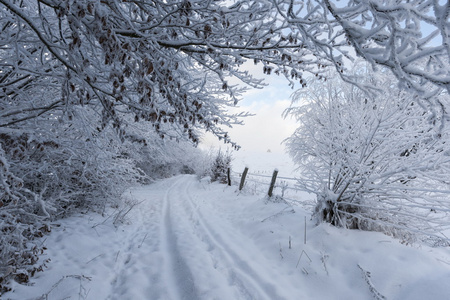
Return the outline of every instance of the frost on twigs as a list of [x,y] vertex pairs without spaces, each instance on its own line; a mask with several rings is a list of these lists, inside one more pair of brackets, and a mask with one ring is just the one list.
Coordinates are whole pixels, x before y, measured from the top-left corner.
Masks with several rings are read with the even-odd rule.
[[[113,1],[30,1],[0,0],[0,139],[2,150],[0,154],[0,197],[2,265],[8,266],[15,252],[30,265],[35,260],[23,254],[31,251],[24,246],[34,236],[42,236],[49,221],[79,210],[104,209],[108,199],[116,199],[129,185],[176,174],[179,165],[170,158],[174,143],[186,140],[197,146],[202,132],[206,130],[233,147],[238,148],[225,129],[240,124],[247,113],[231,114],[228,109],[238,103],[247,87],[260,89],[265,84],[246,70],[243,64],[252,60],[264,74],[285,76],[290,86],[308,87],[307,75],[329,80],[334,76],[325,76],[328,69],[335,69],[343,78],[361,87],[376,86],[373,82],[356,80],[347,74],[346,64],[358,54],[376,66],[384,66],[393,72],[405,87],[416,92],[411,94],[398,90],[391,81],[380,84],[378,90],[390,90],[392,94],[374,97],[356,96],[360,101],[342,101],[338,97],[318,110],[309,108],[299,114],[310,116],[294,147],[296,160],[308,165],[306,175],[338,196],[335,201],[324,200],[335,221],[350,217],[365,221],[375,219],[378,224],[392,224],[391,219],[402,229],[404,219],[420,215],[416,220],[424,224],[431,220],[433,229],[448,218],[448,204],[440,198],[448,185],[448,133],[442,127],[436,132],[429,124],[447,123],[447,104],[442,90],[449,92],[448,4],[434,0],[390,1],[335,1],[321,0],[295,3],[289,0],[267,0],[210,1],[192,0],[166,1],[122,1],[119,5]],[[302,147],[312,141],[319,142],[313,153]],[[421,32],[424,23],[433,28],[430,34]],[[184,172],[196,170],[187,162]],[[386,98],[401,99],[392,105]]]
[[[100,153],[98,146],[83,140],[51,136],[51,131],[24,133],[18,130],[0,132],[0,275],[3,292],[9,280],[13,279],[21,283],[26,283],[35,273],[44,270],[46,262],[38,259],[46,248],[37,240],[52,230],[51,222],[74,212],[85,212],[89,210],[103,211],[108,198],[114,199],[121,190],[131,184],[136,184],[142,176],[128,159],[118,157],[105,146]],[[76,128],[59,124],[58,129],[79,136]]]
[[212,159],[211,170],[210,168],[211,176],[211,181],[218,181],[223,184],[225,184],[228,182],[227,175],[227,171],[230,167],[231,169],[232,156],[232,152],[228,150],[226,151],[225,152],[219,149],[219,151],[215,154],[213,154]]
[[[414,95],[398,88],[395,81],[370,71],[366,67],[358,70],[360,81],[369,81],[372,85],[380,87],[380,92],[374,95],[368,94],[352,85],[346,85],[330,80],[320,85],[311,84],[309,91],[300,91],[295,94],[293,106],[286,112],[296,117],[299,126],[295,133],[286,141],[290,153],[299,167],[301,179],[297,183],[304,189],[317,195],[315,216],[319,222],[325,221],[337,226],[355,229],[378,230],[397,237],[407,242],[432,238],[443,242],[449,240],[442,232],[450,228],[449,179],[450,166],[449,153],[450,131],[441,129],[439,125],[430,124],[427,113],[418,105]],[[438,100],[448,106],[450,101],[447,93],[441,93]],[[447,129],[449,119],[441,119]]]
[[199,129],[208,131],[233,147],[238,147],[223,129],[239,123],[246,113],[230,114],[226,109],[238,103],[247,87],[263,88],[263,81],[253,77],[243,66],[246,61],[255,61],[266,74],[278,74],[285,77],[291,85],[303,81],[302,73],[319,74],[321,66],[330,65],[324,56],[314,57],[305,40],[299,33],[290,33],[273,1],[240,0],[233,3],[214,1],[207,2],[195,0],[137,2],[131,0],[116,6],[106,2],[73,1],[69,3],[59,0],[48,3],[38,3],[28,0],[21,2],[0,0],[0,39],[5,42],[0,57],[0,96],[9,99],[7,109],[0,112],[0,127],[13,125],[61,110],[72,120],[78,118],[71,108],[80,106],[93,108],[101,119],[95,127],[100,131],[109,126],[115,129],[122,140],[126,138],[131,122],[147,121],[161,139],[177,138],[191,140],[195,145],[201,141]]
[[44,218],[31,213],[33,208],[37,210],[39,206],[35,202],[33,198],[27,198],[28,195],[38,197],[24,188],[24,182],[10,171],[10,166],[5,156],[5,151],[0,143],[0,295],[10,289],[8,285],[9,280],[13,279],[21,283],[28,283],[29,277],[43,270],[49,260],[39,261],[39,256],[47,249],[41,245],[29,242],[38,237],[41,237],[51,229]]
[[339,75],[362,86],[370,86],[370,83],[362,83],[352,79],[352,74],[347,72],[346,63],[360,57],[371,63],[373,68],[381,66],[390,70],[405,88],[409,89],[421,98],[434,113],[435,120],[443,115],[440,110],[441,102],[434,97],[442,90],[450,91],[450,52],[449,33],[450,25],[448,16],[450,8],[448,1],[428,0],[394,1],[396,0],[346,1],[317,0],[319,1],[307,1],[307,4],[292,5],[292,1],[276,1],[279,11],[294,32],[299,32],[306,41],[305,45],[311,48],[316,56],[326,57],[335,68]]
[[71,293],[78,290],[78,299],[88,299],[89,289],[86,290],[85,283],[91,281],[91,277],[88,277],[84,275],[66,275],[61,278],[54,284],[49,291],[42,295],[37,299],[41,300],[52,299],[56,293],[58,298],[64,297],[68,297],[66,299],[71,298]]
[[135,207],[139,205],[142,202],[140,202],[135,199],[131,198],[128,198],[124,200],[116,210],[113,215],[113,223],[116,227],[117,225],[126,223],[129,221],[128,214],[129,214],[131,210],[136,209]]
[[371,280],[371,274],[370,272],[365,270],[358,264],[358,268],[362,271],[364,279],[366,282],[368,286],[371,293],[375,299],[380,300],[384,300],[387,298],[384,296],[376,289]]

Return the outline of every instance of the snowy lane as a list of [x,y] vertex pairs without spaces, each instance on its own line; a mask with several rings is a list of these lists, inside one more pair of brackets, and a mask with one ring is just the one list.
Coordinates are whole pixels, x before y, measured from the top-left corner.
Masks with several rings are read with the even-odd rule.
[[[188,300],[233,299],[239,300],[268,299],[299,299],[297,287],[288,287],[286,277],[281,276],[274,262],[262,255],[252,239],[242,233],[221,209],[220,203],[229,203],[230,197],[235,198],[237,194],[224,186],[199,182],[196,176],[179,176],[132,189],[123,196],[133,208],[124,216],[123,223],[117,227],[112,224],[119,211],[128,212],[127,206],[117,208],[106,218],[93,214],[87,218],[83,215],[73,217],[48,238],[50,263],[49,269],[35,279],[36,285],[25,288],[18,287],[7,299],[34,299],[23,295],[42,295],[41,299],[67,299],[71,298],[86,299],[127,300]],[[275,261],[279,262],[275,251]]]
[[[15,284],[12,291],[5,295],[6,299],[17,300],[60,299],[139,300],[209,300],[312,299],[316,300],[343,299],[371,299],[380,294],[387,299],[426,299],[447,300],[450,292],[450,259],[448,248],[438,248],[406,246],[382,233],[344,230],[324,224],[315,227],[312,221],[306,223],[307,211],[281,203],[267,202],[260,197],[236,193],[235,187],[199,182],[195,176],[178,176],[149,185],[131,189],[124,197],[126,202],[137,203],[119,226],[113,226],[113,220],[119,211],[129,211],[125,205],[110,211],[106,218],[94,213],[76,215],[67,219],[41,242],[48,247],[48,269],[37,274],[30,286]],[[304,237],[305,227],[308,231],[306,244]]]
[[148,187],[136,188],[129,195],[140,203],[131,210],[129,219],[131,223],[129,226],[121,225],[118,229],[124,231],[119,233],[117,237],[122,245],[118,252],[114,266],[114,272],[116,276],[111,285],[111,291],[107,299],[115,300],[124,299],[169,299],[169,292],[165,287],[165,280],[161,278],[164,268],[163,263],[165,255],[161,252],[162,242],[160,238],[161,233],[161,218],[163,211],[163,195],[161,191],[170,187],[170,182],[159,183],[159,188],[152,194],[148,194]]
[[[197,182],[194,177],[180,177],[167,192],[165,199],[165,214],[161,239],[166,241],[165,246],[166,276],[167,282],[173,286],[172,295],[176,299],[283,299],[272,292],[268,292],[271,283],[258,281],[252,278],[257,277],[255,272],[231,250],[220,238],[218,234],[214,236],[207,227],[206,222],[199,211],[197,206],[193,201],[190,191],[195,190]],[[216,219],[216,225],[221,225],[223,230],[223,223]]]
[[[236,197],[235,193],[225,186],[201,184],[194,176],[179,176],[133,191],[133,195],[142,202],[133,212],[131,229],[122,248],[115,270],[118,277],[109,299],[191,300],[228,299],[246,300],[259,299],[332,299],[338,294],[339,299],[349,299],[357,295],[362,299],[370,299],[372,295],[356,265],[361,264],[373,273],[373,281],[383,294],[393,295],[392,299],[402,299],[400,285],[390,283],[394,275],[383,281],[385,271],[380,268],[367,253],[389,253],[390,262],[399,261],[405,251],[410,250],[393,242],[380,244],[379,239],[384,241],[388,238],[380,234],[375,240],[372,233],[342,231],[325,226],[315,228],[309,227],[311,238],[307,245],[300,244],[296,235],[298,227],[290,225],[302,220],[303,216],[289,213],[282,216],[278,213],[286,209],[281,205],[261,205],[262,201]],[[286,242],[289,235],[297,239],[292,250],[278,242]],[[428,261],[419,269],[424,270],[437,268]],[[407,276],[415,273],[405,271],[401,281],[408,282]],[[300,261],[302,249],[306,251],[310,261],[305,258]],[[401,268],[406,269],[412,264],[405,261]],[[380,250],[380,245],[389,246],[389,250]],[[446,272],[440,281],[444,281],[449,276]],[[346,237],[351,233],[359,238]],[[336,280],[342,276],[347,280]],[[343,243],[339,239],[345,239],[347,244]],[[361,243],[362,237],[367,238]],[[301,268],[296,267],[300,262]]]
[[[198,204],[194,202],[196,198],[191,195],[191,191],[195,190],[193,182],[188,182],[185,186],[185,192],[187,201],[185,202],[186,210],[190,210],[196,220],[197,230],[203,241],[208,243],[211,248],[217,250],[213,253],[215,261],[221,261],[226,267],[226,275],[230,283],[237,287],[242,297],[246,299],[283,299],[283,297],[277,293],[276,288],[272,282],[260,276],[259,274],[272,274],[274,270],[264,270],[265,265],[260,261],[255,261],[255,256],[258,251],[256,247],[252,247],[251,243],[248,238],[242,237],[240,240],[237,236],[237,228],[233,228],[222,219],[219,222],[219,215],[214,213],[213,218],[208,220],[202,212]],[[227,232],[234,232],[234,238],[227,234]],[[253,256],[249,258],[248,254]]]
[[171,202],[177,199],[177,186],[179,186],[179,181],[176,181],[168,190],[164,197],[161,232],[162,251],[165,255],[164,260],[165,278],[165,282],[169,285],[168,290],[170,292],[172,299],[190,299],[194,300],[199,299],[192,274],[183,257],[177,244],[177,236],[173,230],[171,215]]
[[[240,235],[238,229],[234,227],[208,205],[208,199],[197,197],[196,193],[199,189],[199,184],[194,177],[180,177],[167,193],[167,210],[170,222],[165,221],[167,240],[171,242],[169,261],[176,261],[179,267],[173,268],[178,287],[183,287],[179,294],[181,299],[288,299],[288,295],[283,295],[279,287],[283,285],[278,282],[276,287],[273,283],[273,276],[276,276],[276,268],[260,254],[257,248],[248,237]],[[196,290],[197,294],[185,297],[185,292],[190,293]],[[292,286],[286,290],[292,291]],[[179,276],[185,272],[187,275]],[[173,226],[174,232],[170,231]],[[180,279],[185,281],[181,284]],[[172,242],[176,240],[176,244]]]

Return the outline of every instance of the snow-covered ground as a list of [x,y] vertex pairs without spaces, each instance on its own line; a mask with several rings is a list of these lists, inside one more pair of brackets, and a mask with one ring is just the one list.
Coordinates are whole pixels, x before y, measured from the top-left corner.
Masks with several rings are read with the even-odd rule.
[[338,229],[325,224],[314,226],[309,213],[301,206],[293,206],[280,203],[265,203],[263,195],[252,195],[249,190],[238,193],[237,188],[199,180],[194,176],[186,175],[163,180],[151,185],[132,189],[124,197],[139,202],[126,216],[124,224],[113,226],[114,216],[107,218],[91,213],[75,216],[57,223],[61,225],[41,241],[49,248],[42,259],[51,258],[45,271],[37,274],[29,286],[14,284],[13,291],[3,295],[3,299],[131,299],[323,299],[450,299],[450,252],[448,248],[433,248],[423,245],[404,245],[400,241],[379,233]]

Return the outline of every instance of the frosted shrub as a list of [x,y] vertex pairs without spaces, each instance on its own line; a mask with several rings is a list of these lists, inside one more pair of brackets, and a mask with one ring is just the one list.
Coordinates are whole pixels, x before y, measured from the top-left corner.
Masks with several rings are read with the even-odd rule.
[[146,175],[151,181],[159,178],[167,178],[179,174],[197,174],[202,175],[204,172],[204,162],[207,158],[208,155],[196,147],[190,142],[181,140],[181,141],[160,139],[157,135],[150,133],[146,133],[147,138],[145,139],[152,141],[145,146],[133,151],[141,153],[136,158],[137,166],[144,171]]
[[232,154],[228,151],[224,152],[220,150],[219,150],[213,160],[211,168],[211,180],[214,181],[218,181],[225,184],[228,182],[227,176],[227,172],[228,168],[231,168]]
[[32,192],[24,188],[24,182],[10,171],[10,167],[1,143],[0,144],[0,294],[9,290],[7,283],[8,279],[13,278],[20,282],[27,282],[29,274],[32,274],[39,270],[42,270],[42,265],[38,265],[38,254],[42,253],[43,248],[28,242],[36,237],[42,236],[43,232],[47,232],[49,228],[43,221],[43,219],[30,213],[39,207],[32,197],[37,197]]
[[[384,91],[370,95],[362,92],[354,86],[346,85],[332,81],[311,83],[309,90],[299,91],[294,95],[294,103],[300,102],[299,106],[292,107],[286,112],[298,118],[299,127],[287,141],[288,150],[299,167],[301,179],[298,184],[303,188],[318,195],[315,213],[318,221],[325,221],[337,226],[374,230],[382,230],[391,234],[420,233],[446,239],[439,231],[449,227],[450,223],[448,194],[450,166],[449,132],[447,123],[443,128],[441,122],[432,123],[427,113],[410,94],[397,88],[388,78],[382,79],[373,73],[365,74],[363,67],[359,77],[371,81],[371,85],[383,87]],[[449,104],[448,94],[435,95],[441,103]]]
[[[6,282],[10,279],[26,282],[29,276],[42,269],[45,262],[37,262],[44,249],[34,245],[33,239],[41,237],[51,230],[50,222],[79,211],[95,211],[103,213],[108,205],[123,206],[119,202],[122,194],[129,187],[154,179],[192,171],[204,158],[204,154],[193,147],[191,142],[163,141],[156,133],[148,131],[145,125],[134,126],[122,141],[113,128],[108,127],[100,130],[91,125],[98,121],[90,109],[78,109],[73,113],[78,118],[66,123],[64,117],[36,120],[42,129],[26,130],[10,130],[0,131],[0,241],[0,282]],[[21,124],[25,128],[34,124]],[[146,166],[144,171],[138,166]],[[119,214],[117,220],[124,218]],[[6,289],[7,284],[1,287]]]
[[43,253],[44,248],[34,243],[34,239],[43,236],[51,230],[50,222],[59,218],[67,216],[76,211],[85,210],[92,210],[103,211],[107,198],[111,201],[119,198],[120,194],[129,186],[138,182],[142,176],[129,158],[118,157],[114,152],[102,151],[87,144],[77,144],[76,140],[59,139],[55,140],[42,140],[34,139],[31,135],[23,133],[17,136],[13,132],[0,134],[0,286],[0,290],[6,291],[7,286],[3,285],[11,278],[21,282],[27,282],[29,277],[37,271],[41,271],[45,262],[38,262],[39,255]]

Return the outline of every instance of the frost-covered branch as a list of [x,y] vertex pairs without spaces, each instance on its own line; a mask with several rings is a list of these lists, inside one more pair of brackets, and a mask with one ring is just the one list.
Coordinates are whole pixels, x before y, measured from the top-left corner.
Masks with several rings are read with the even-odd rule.
[[[8,0],[1,0],[0,4],[4,7],[0,26],[7,29],[0,33],[1,37],[6,43],[0,54],[1,84],[5,87],[0,95],[1,99],[21,98],[24,103],[30,102],[31,95],[36,106],[49,107],[49,100],[64,102],[64,111],[70,111],[75,105],[88,105],[96,109],[103,117],[99,129],[111,124],[121,136],[126,135],[126,122],[117,112],[127,112],[133,119],[151,122],[153,128],[162,138],[176,132],[177,137],[198,143],[198,129],[210,131],[226,142],[230,142],[236,146],[223,128],[239,123],[237,116],[228,114],[226,108],[235,105],[240,99],[243,87],[227,84],[233,77],[252,87],[261,87],[263,83],[241,67],[248,59],[260,63],[263,72],[283,75],[291,81],[304,81],[302,72],[318,74],[322,65],[330,65],[321,57],[314,57],[313,52],[305,44],[305,40],[301,35],[289,33],[290,25],[283,20],[271,1],[266,2],[243,0],[231,5],[220,2],[190,1],[183,0],[167,3],[159,1],[96,2],[76,1],[69,3],[60,0],[35,2],[30,0],[21,3]],[[19,118],[3,119],[3,124],[16,124],[40,116],[33,113]],[[51,89],[46,90],[45,85],[50,83]],[[30,79],[29,74],[37,75]]]
[[338,2],[327,0],[307,0],[304,5],[298,5],[293,1],[274,0],[279,10],[293,30],[308,38],[310,47],[314,47],[315,55],[322,55],[334,64],[337,70],[342,73],[343,79],[355,83],[342,65],[344,57],[352,61],[357,57],[361,57],[372,63],[373,67],[382,66],[391,70],[404,87],[413,89],[423,101],[428,101],[430,107],[436,107],[434,119],[447,114],[440,109],[441,103],[435,101],[435,97],[441,89],[450,92],[450,57],[449,32],[450,28],[449,17],[449,3],[441,3],[437,0],[417,0],[404,2],[391,0],[371,0]]
[[[444,237],[438,232],[450,227],[450,203],[445,200],[450,192],[448,188],[450,183],[446,175],[450,170],[450,161],[449,134],[448,130],[441,130],[429,122],[428,116],[409,93],[399,89],[391,80],[383,78],[380,74],[369,72],[365,74],[359,73],[360,80],[369,80],[372,85],[385,87],[385,91],[375,96],[366,93],[352,85],[343,85],[331,80],[322,83],[311,84],[310,89],[296,92],[293,103],[300,102],[285,112],[296,117],[300,126],[287,141],[289,151],[301,171],[300,185],[317,195],[316,217],[335,225],[353,228],[377,229],[389,231],[389,227],[413,232]],[[450,100],[446,92],[439,95],[439,101],[448,104]],[[448,120],[444,120],[444,125],[448,126]]]

